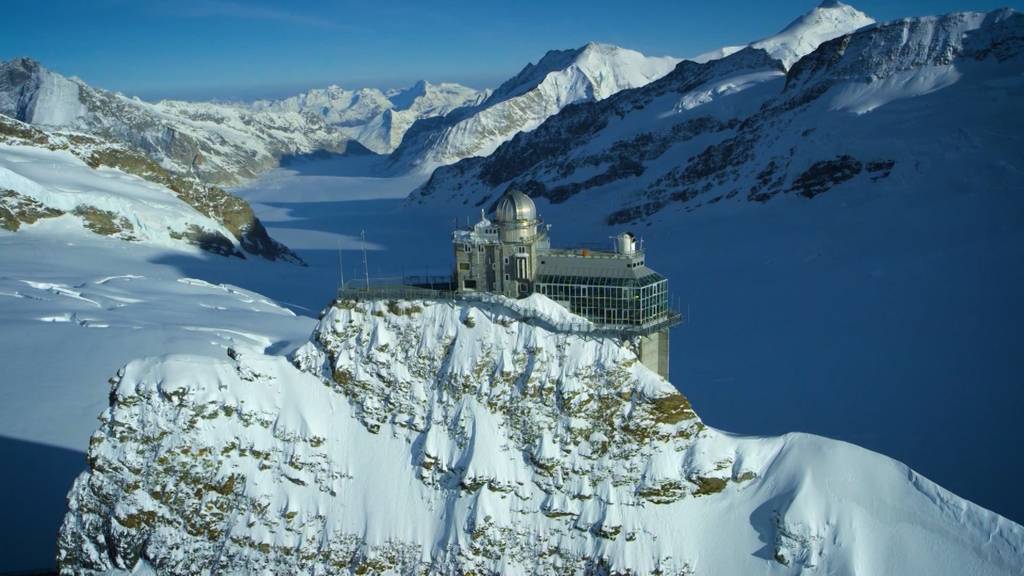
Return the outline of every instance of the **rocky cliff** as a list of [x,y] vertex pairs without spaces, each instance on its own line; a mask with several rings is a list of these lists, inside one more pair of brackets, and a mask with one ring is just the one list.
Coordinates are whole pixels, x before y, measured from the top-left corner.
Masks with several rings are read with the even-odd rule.
[[89,445],[89,470],[74,483],[58,545],[62,573],[118,573],[148,571],[164,574],[227,572],[394,574],[655,574],[832,573],[1012,574],[1021,571],[1023,528],[954,496],[895,461],[844,443],[806,435],[743,439],[704,426],[684,396],[640,364],[626,342],[550,332],[545,326],[519,322],[512,307],[533,306],[557,312],[557,305],[537,296],[518,302],[337,301],[326,310],[310,342],[288,360],[245,349],[229,349],[223,358],[173,356],[131,362],[111,379],[110,405]]
[[126,240],[170,245],[187,243],[217,254],[243,257],[247,254],[301,264],[302,260],[287,247],[271,238],[247,202],[215,186],[203,183],[196,178],[170,172],[149,158],[124,145],[91,135],[70,131],[44,130],[0,114],[0,227],[13,231],[42,219],[68,215],[80,220],[85,228],[95,233]]

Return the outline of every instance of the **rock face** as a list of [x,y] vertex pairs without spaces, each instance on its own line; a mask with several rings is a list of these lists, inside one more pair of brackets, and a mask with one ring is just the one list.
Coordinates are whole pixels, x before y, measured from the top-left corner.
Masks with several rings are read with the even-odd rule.
[[311,340],[288,360],[230,348],[225,358],[175,356],[131,362],[111,380],[110,405],[89,445],[89,470],[76,480],[58,542],[59,569],[66,574],[154,571],[161,574],[224,572],[400,574],[628,574],[857,573],[1014,574],[1023,567],[1024,528],[951,495],[893,460],[841,443],[804,435],[741,439],[705,427],[682,395],[639,363],[627,345],[615,340],[561,334],[515,320],[511,306],[555,306],[536,296],[525,302],[338,301],[327,309]]
[[66,214],[78,217],[86,229],[95,233],[124,240],[163,243],[185,242],[217,254],[243,257],[247,254],[302,264],[301,259],[288,248],[272,239],[245,200],[193,178],[171,173],[149,158],[120,144],[97,137],[69,131],[43,130],[5,116],[0,116],[0,215],[4,228],[15,231],[25,224]]
[[[651,219],[664,211],[689,211],[726,200],[763,202],[794,192],[810,199],[835,188],[885,186],[891,179],[919,181],[920,186],[955,186],[980,190],[1013,185],[1022,160],[1002,128],[1022,117],[1019,76],[1024,67],[1024,16],[1010,9],[987,13],[963,13],[903,20],[865,28],[824,43],[788,68],[762,49],[749,48],[703,64],[683,62],[668,75],[641,88],[623,91],[602,101],[569,106],[531,132],[518,135],[486,158],[472,158],[438,170],[413,196],[413,202],[486,206],[512,185],[553,203],[571,202],[610,225]],[[595,215],[593,205],[606,211]]]
[[410,128],[403,142],[392,155],[392,161],[402,169],[415,168],[428,171],[439,165],[451,164],[464,158],[486,156],[518,133],[533,130],[545,120],[572,103],[602,100],[622,90],[642,86],[668,73],[679,60],[671,57],[648,57],[634,51],[606,44],[590,43],[575,50],[550,51],[535,64],[529,64],[517,75],[500,86],[484,101],[476,106],[462,108],[445,116],[422,121]]

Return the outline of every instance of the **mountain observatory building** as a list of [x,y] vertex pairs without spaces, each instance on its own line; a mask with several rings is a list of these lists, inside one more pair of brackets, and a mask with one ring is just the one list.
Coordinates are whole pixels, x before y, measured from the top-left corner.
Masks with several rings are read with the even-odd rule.
[[550,226],[539,220],[533,199],[518,190],[510,189],[497,201],[493,223],[482,212],[480,221],[465,229],[456,230],[453,234],[455,265],[453,280],[455,290],[460,293],[487,292],[518,299],[538,292],[594,324],[597,331],[618,334],[635,342],[638,356],[643,364],[667,378],[669,370],[669,328],[681,321],[680,315],[669,308],[666,279],[646,265],[644,252],[634,235],[628,232],[615,236],[613,250],[569,249],[551,248],[549,236]]

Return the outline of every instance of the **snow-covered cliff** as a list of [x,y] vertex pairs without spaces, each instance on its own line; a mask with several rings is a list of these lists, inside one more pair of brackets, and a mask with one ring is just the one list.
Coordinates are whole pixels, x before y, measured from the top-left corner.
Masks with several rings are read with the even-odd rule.
[[169,172],[148,158],[120,144],[77,132],[41,129],[0,114],[0,228],[13,232],[44,219],[62,218],[76,221],[86,231],[127,241],[181,248],[189,244],[217,254],[245,257],[245,252],[271,260],[302,262],[290,249],[271,238],[247,202],[216,187]]
[[[687,402],[670,384],[641,365],[629,348],[614,340],[559,334],[517,320],[504,303],[338,300],[326,311],[311,340],[288,361],[248,349],[231,349],[223,359],[178,355],[131,362],[111,380],[110,405],[89,445],[89,470],[74,483],[57,553],[63,574],[154,570],[162,574],[217,572],[319,573],[692,574],[804,573],[857,574],[1018,574],[1024,565],[1024,528],[954,496],[895,461],[848,444],[800,434],[771,438],[740,438],[705,427]],[[555,307],[540,296],[515,305]]]

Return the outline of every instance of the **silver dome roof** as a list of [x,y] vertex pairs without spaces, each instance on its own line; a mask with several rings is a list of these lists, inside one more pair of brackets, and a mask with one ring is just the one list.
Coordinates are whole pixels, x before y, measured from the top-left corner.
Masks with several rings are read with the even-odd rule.
[[512,189],[506,192],[504,196],[500,199],[495,209],[496,217],[496,221],[500,223],[511,223],[524,220],[532,221],[537,219],[536,207],[532,199],[521,191]]

